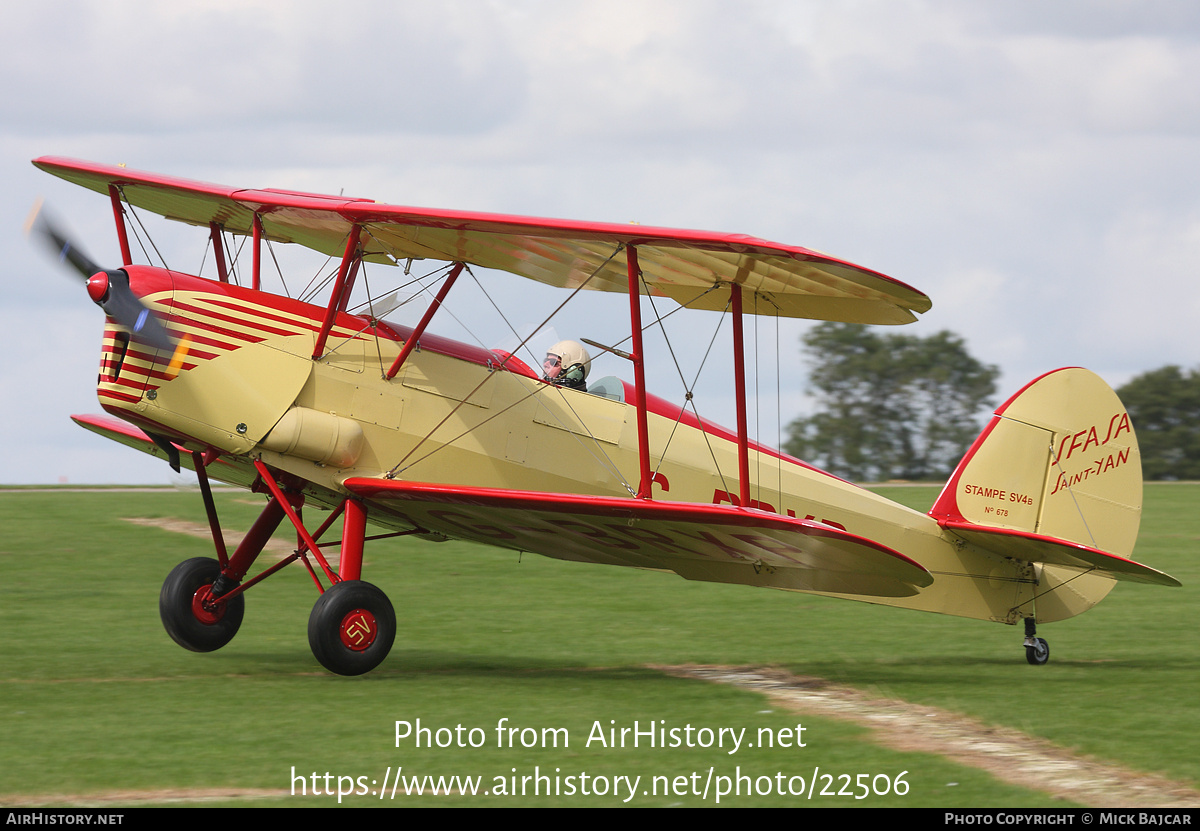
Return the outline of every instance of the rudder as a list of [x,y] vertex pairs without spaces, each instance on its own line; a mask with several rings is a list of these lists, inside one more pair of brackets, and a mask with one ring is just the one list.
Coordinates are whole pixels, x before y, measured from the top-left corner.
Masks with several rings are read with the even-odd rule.
[[1048,373],[1031,382],[1002,405],[955,470],[929,514],[940,521],[1007,529],[1070,541],[1126,557],[1132,553],[1139,529],[1142,504],[1142,471],[1136,437],[1127,412],[1114,391],[1094,373],[1080,368],[1065,368]]

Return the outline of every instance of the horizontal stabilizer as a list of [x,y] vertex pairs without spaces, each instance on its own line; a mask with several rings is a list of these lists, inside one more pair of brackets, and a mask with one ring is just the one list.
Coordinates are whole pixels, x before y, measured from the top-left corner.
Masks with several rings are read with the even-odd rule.
[[[1114,579],[1173,586],[1181,584],[1168,575],[1129,559],[1136,542],[1142,506],[1142,475],[1137,441],[1130,417],[1115,392],[1095,374],[1080,368],[1063,368],[1038,377],[1003,404],[955,470],[929,514],[944,528],[980,547],[1019,560],[1098,573]],[[1099,588],[1090,599],[1093,604],[1104,594]]]
[[1037,563],[1097,571],[1115,579],[1166,586],[1178,587],[1182,584],[1173,577],[1143,564],[1083,544],[1018,530],[983,526],[966,522],[945,521],[941,525],[971,543],[1005,556]]
[[370,513],[380,511],[400,516],[420,528],[452,537],[569,560],[669,570],[689,579],[746,584],[777,588],[875,596],[912,596],[933,582],[933,576],[918,563],[883,545],[824,524],[730,506],[467,487],[352,477],[343,483],[348,490],[368,500]]

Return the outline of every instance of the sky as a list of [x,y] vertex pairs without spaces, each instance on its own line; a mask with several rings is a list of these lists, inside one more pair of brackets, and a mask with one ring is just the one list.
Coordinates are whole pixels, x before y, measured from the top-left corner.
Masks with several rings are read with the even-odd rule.
[[[8,260],[0,316],[8,348],[0,358],[0,483],[185,483],[165,465],[76,428],[69,414],[100,412],[94,388],[103,318],[79,285],[31,245],[21,230],[32,203],[43,196],[97,261],[116,264],[118,254],[108,201],[34,169],[31,158],[57,154],[239,187],[269,187],[365,197],[388,203],[743,233],[831,253],[911,284],[932,297],[933,309],[902,331],[923,337],[948,329],[963,337],[973,357],[1002,369],[998,403],[1033,377],[1060,366],[1087,366],[1115,386],[1161,365],[1200,365],[1200,90],[1200,5],[1186,0],[977,0],[635,0],[443,0],[438,2],[178,2],[47,2],[0,7],[0,82],[1,244]],[[752,432],[776,445],[787,422],[811,408],[799,339],[812,323],[765,321],[755,330]],[[685,384],[664,347],[647,368],[650,390],[679,401],[710,341],[715,345],[697,396],[702,415],[733,424],[727,326],[712,341],[717,313],[695,313],[676,333]],[[498,347],[513,339],[481,294],[455,291],[452,319],[435,318],[433,331]],[[616,340],[627,319],[620,296],[591,296],[553,323],[557,335]],[[563,296],[515,278],[480,275],[489,294],[514,306],[507,320],[517,328],[536,324]],[[171,266],[195,272],[204,256],[204,236],[192,229],[149,225]],[[592,374],[630,374],[617,358],[598,359]]]

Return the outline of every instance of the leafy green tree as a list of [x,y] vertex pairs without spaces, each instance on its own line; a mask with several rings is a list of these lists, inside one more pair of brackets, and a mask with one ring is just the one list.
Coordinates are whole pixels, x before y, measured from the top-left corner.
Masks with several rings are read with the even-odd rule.
[[815,414],[795,420],[790,426],[786,451],[844,478],[859,481],[898,479],[938,479],[947,477],[979,431],[978,412],[991,407],[999,368],[981,363],[969,355],[961,338],[945,331],[924,338],[900,334],[881,334],[861,324],[821,323],[803,336],[804,351],[811,367],[810,386],[818,401]]
[[1200,370],[1182,370],[1179,366],[1170,365],[1138,375],[1117,390],[1130,415],[1137,437],[1142,458],[1143,474],[1147,479],[1188,480],[1200,479]]

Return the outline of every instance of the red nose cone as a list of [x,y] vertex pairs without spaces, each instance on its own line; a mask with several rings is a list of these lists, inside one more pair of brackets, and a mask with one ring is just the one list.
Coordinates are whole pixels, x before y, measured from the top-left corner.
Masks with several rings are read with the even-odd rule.
[[94,302],[98,303],[102,302],[108,293],[109,285],[109,279],[107,273],[103,272],[98,272],[88,279],[87,284],[87,290],[90,297]]

